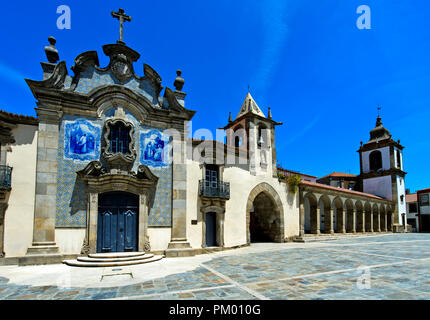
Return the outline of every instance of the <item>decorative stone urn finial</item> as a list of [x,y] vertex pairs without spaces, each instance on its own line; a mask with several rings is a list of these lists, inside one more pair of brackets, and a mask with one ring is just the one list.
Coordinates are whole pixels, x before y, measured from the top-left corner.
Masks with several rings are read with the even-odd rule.
[[58,51],[55,46],[56,42],[56,39],[52,36],[51,35],[48,39],[50,45],[45,47],[45,51],[47,58],[50,63],[56,64],[59,60],[59,55]]
[[177,78],[175,80],[174,85],[177,91],[182,91],[183,85],[184,87],[185,80],[181,77],[182,71],[178,69],[176,73],[177,73]]

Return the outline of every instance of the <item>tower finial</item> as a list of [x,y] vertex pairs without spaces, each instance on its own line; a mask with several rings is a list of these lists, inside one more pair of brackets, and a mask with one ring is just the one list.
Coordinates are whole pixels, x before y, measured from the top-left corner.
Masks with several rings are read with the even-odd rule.
[[268,119],[272,120],[270,119],[272,119],[272,114],[270,106],[268,109]]
[[382,121],[380,115],[381,106],[380,108],[379,104],[377,109],[378,111],[378,115],[376,125],[376,127],[382,126]]
[[229,117],[228,122],[231,123],[232,121],[232,116],[230,111],[229,113]]

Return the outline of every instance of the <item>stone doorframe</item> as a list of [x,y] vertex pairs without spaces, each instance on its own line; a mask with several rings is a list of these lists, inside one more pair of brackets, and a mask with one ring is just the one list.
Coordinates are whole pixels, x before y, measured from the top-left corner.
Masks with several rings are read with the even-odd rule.
[[84,170],[78,172],[78,175],[86,182],[88,198],[87,211],[87,215],[86,234],[82,248],[81,253],[84,254],[96,253],[97,249],[98,202],[98,195],[111,192],[122,192],[131,193],[139,196],[138,237],[138,252],[144,252],[150,251],[150,243],[147,230],[148,226],[148,222],[149,208],[152,207],[155,195],[155,191],[158,179],[150,170],[147,166],[143,165],[139,166],[137,173],[130,172],[127,174],[123,172],[116,173],[104,171],[100,162],[94,161],[87,166]]
[[0,202],[0,258],[2,258],[5,256],[4,247],[4,230],[5,232],[4,226],[4,222],[5,212],[8,206],[8,204],[3,202]]
[[219,247],[224,247],[224,232],[225,204],[222,206],[218,205],[208,204],[200,208],[200,212],[202,213],[202,248],[206,248],[206,214],[210,212],[216,213],[216,241]]
[[263,182],[253,188],[248,198],[246,208],[246,226],[247,244],[250,245],[250,212],[253,205],[254,200],[259,194],[263,193],[269,197],[273,201],[274,209],[276,210],[280,220],[280,232],[275,238],[275,242],[285,242],[284,214],[283,205],[281,200],[276,190],[271,186],[267,183]]

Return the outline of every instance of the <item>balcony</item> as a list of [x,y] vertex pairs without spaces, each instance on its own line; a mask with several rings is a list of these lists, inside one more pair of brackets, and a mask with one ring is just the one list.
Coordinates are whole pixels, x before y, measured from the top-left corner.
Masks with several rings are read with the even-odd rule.
[[230,200],[230,183],[221,182],[217,181],[217,182],[205,180],[200,180],[199,183],[199,195],[203,197],[212,198],[218,198],[226,200]]
[[0,189],[6,190],[10,190],[11,188],[11,179],[12,167],[7,166],[3,165],[0,165]]

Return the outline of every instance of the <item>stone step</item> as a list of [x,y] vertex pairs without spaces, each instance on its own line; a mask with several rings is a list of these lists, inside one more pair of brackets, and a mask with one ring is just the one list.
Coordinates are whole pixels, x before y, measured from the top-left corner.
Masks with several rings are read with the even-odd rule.
[[88,256],[92,258],[119,258],[134,257],[141,256],[145,255],[145,252],[110,252],[106,253],[99,253],[89,254]]
[[64,258],[63,255],[59,254],[29,254],[27,255],[22,257],[18,257],[18,266],[38,265],[57,264],[61,263]]
[[27,249],[27,254],[29,255],[33,255],[33,254],[37,255],[38,254],[58,254],[59,252],[59,247],[55,246],[47,245],[39,245],[35,246],[32,246]]
[[309,234],[299,237],[297,237],[292,241],[297,242],[305,243],[310,242],[319,242],[323,241],[342,240],[354,238],[370,237],[390,234],[390,232],[382,232],[374,233],[368,232],[370,233],[365,233],[345,234],[331,235],[325,234],[315,235]]
[[78,261],[87,262],[114,262],[129,261],[133,261],[143,259],[148,259],[154,257],[154,254],[146,254],[142,253],[141,255],[128,257],[114,258],[109,258],[103,257],[95,258],[90,256],[88,257],[78,257],[77,259]]
[[70,266],[83,267],[110,267],[125,266],[141,264],[153,262],[161,260],[164,256],[152,256],[154,257],[143,259],[134,260],[128,261],[106,262],[90,262],[74,260],[64,260],[63,263]]

